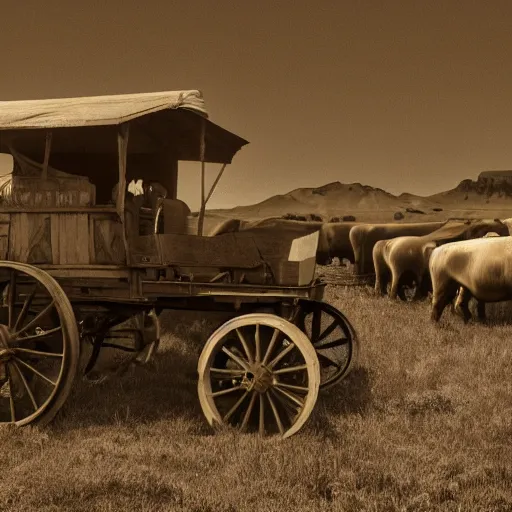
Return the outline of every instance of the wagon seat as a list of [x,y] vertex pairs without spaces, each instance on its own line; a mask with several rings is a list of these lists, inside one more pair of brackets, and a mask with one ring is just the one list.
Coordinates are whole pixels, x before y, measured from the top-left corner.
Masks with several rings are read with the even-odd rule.
[[[128,237],[152,234],[156,231],[160,233],[177,234],[188,234],[188,220],[191,210],[183,201],[176,199],[167,199],[167,189],[157,182],[151,182],[145,185],[142,180],[132,180],[128,186],[125,195],[126,232]],[[113,202],[117,194],[117,184],[112,191]]]

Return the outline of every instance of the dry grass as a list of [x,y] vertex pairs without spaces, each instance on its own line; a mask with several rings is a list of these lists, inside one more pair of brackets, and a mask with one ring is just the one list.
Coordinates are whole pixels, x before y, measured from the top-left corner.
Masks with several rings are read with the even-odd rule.
[[316,408],[304,430],[284,442],[223,431],[213,434],[203,418],[197,401],[195,373],[198,351],[216,322],[191,313],[167,316],[169,334],[153,367],[133,369],[118,380],[94,385],[79,382],[71,399],[51,427],[43,431],[29,428],[1,431],[4,469],[0,485],[0,510],[35,511],[68,510],[79,511],[135,510],[238,511],[428,511],[512,511],[512,365],[511,326],[466,325],[447,311],[439,327],[430,324],[427,304],[402,304],[372,297],[368,289],[329,288],[326,299],[348,315],[359,332],[362,343],[361,365],[342,384],[320,395]]

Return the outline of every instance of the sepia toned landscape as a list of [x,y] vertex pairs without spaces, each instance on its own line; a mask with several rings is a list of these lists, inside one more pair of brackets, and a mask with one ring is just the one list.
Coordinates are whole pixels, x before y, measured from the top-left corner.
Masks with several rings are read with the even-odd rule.
[[0,438],[3,449],[0,512],[512,512],[512,120],[511,1],[484,2],[352,2],[319,0],[315,3],[131,0],[95,3],[27,0],[3,6],[0,27],[3,78],[0,82]]
[[316,188],[304,188],[293,190],[286,194],[273,196],[257,204],[222,210],[207,210],[205,225],[211,229],[224,218],[237,218],[251,220],[280,216],[302,216],[310,220],[313,215],[326,222],[332,219],[363,222],[382,223],[399,221],[404,222],[420,222],[443,221],[453,218],[507,218],[512,216],[512,171],[482,171],[475,180],[465,179],[452,189],[425,197],[404,193],[396,196],[382,189],[358,183],[346,184],[335,182]]
[[[507,303],[489,306],[489,316],[497,325],[464,325],[461,319],[447,311],[439,326],[430,324],[428,303],[403,303],[376,298],[368,288],[329,286],[325,299],[346,313],[356,328],[361,341],[360,365],[338,386],[320,393],[316,408],[301,433],[285,441],[222,430],[212,431],[203,418],[198,405],[195,376],[198,353],[210,331],[223,320],[215,315],[167,314],[160,355],[149,368],[135,368],[125,375],[94,384],[81,381],[58,419],[45,431],[29,428],[2,432],[5,474],[0,487],[0,501],[2,510],[52,511],[61,510],[233,511],[265,510],[330,511],[362,510],[453,511],[463,510],[508,511],[512,502],[510,458],[512,447],[510,328],[511,310]],[[107,354],[102,361],[102,371],[118,367]],[[333,279],[337,269],[321,267],[317,270]]]

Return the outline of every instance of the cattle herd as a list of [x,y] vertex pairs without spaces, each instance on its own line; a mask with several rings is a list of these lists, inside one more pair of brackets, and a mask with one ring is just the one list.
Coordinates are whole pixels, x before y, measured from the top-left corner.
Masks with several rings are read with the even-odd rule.
[[461,314],[466,322],[472,317],[467,304],[472,297],[477,301],[477,315],[480,320],[485,320],[485,303],[512,300],[512,232],[512,219],[454,219],[442,222],[373,224],[356,222],[299,221],[275,217],[254,221],[228,219],[217,226],[209,235],[214,236],[230,232],[286,234],[303,236],[319,230],[319,241],[317,253],[317,264],[324,265],[330,263],[335,258],[352,263],[354,274],[358,276],[375,275],[375,293],[393,298],[407,299],[406,289],[414,288],[413,300],[424,299],[430,294],[432,299],[432,319],[438,322],[447,304],[453,303],[455,310]]

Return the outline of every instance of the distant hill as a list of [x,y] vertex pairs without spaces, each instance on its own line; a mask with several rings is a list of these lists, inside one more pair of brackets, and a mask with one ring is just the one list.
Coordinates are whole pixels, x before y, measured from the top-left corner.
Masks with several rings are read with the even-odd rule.
[[487,208],[497,206],[503,206],[512,207],[512,171],[487,171],[480,173],[476,181],[469,179],[461,181],[458,186],[451,190],[431,196],[429,199],[448,204],[467,202],[467,204],[473,207]]
[[288,214],[301,215],[316,214],[327,220],[333,217],[354,216],[361,221],[389,221],[396,220],[395,216],[398,212],[402,219],[415,221],[447,218],[451,216],[472,217],[485,217],[503,216],[502,211],[511,210],[505,216],[512,217],[512,171],[485,171],[480,174],[476,180],[467,179],[460,182],[455,188],[429,196],[421,196],[408,193],[394,195],[382,189],[359,183],[344,184],[338,181],[314,188],[299,188],[282,195],[276,195],[256,204],[221,210],[208,210],[206,215],[216,217],[257,218],[281,216]]
[[391,210],[416,206],[435,207],[437,202],[409,194],[403,194],[396,196],[384,190],[359,183],[345,184],[334,182],[317,188],[300,188],[283,195],[277,195],[254,205],[236,207],[230,210],[231,214],[251,215],[262,217],[291,213],[302,214],[315,213],[323,216],[350,215],[354,212],[374,210]]

